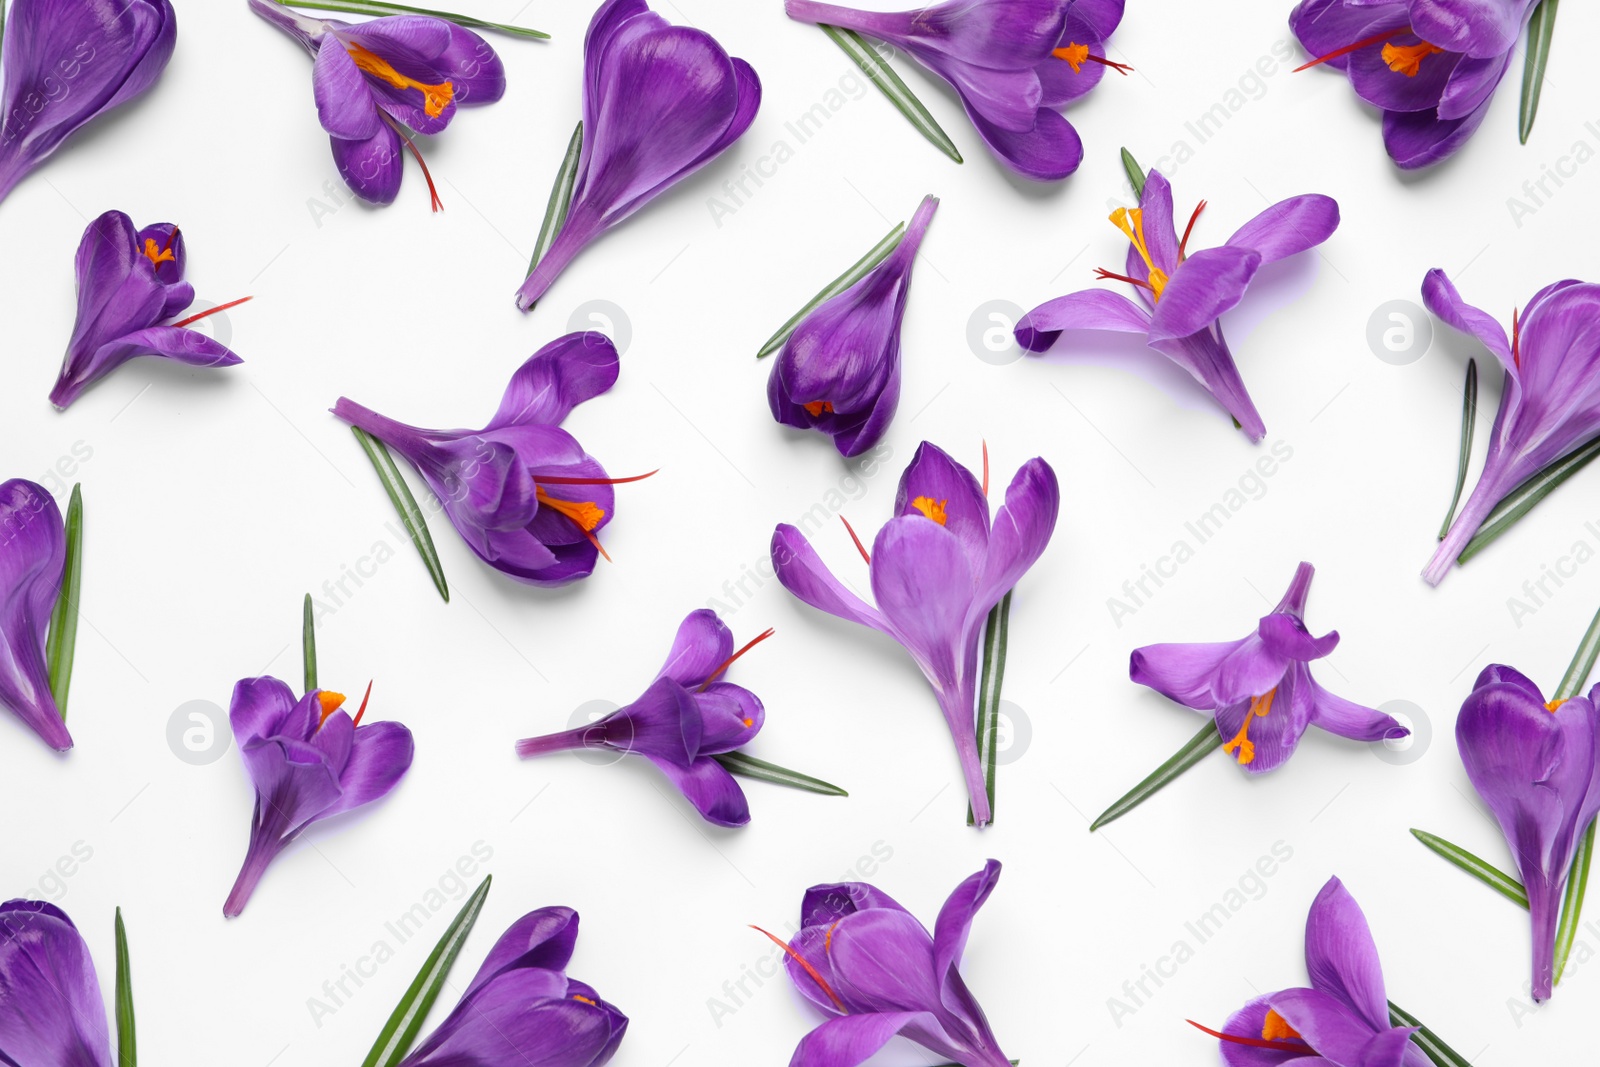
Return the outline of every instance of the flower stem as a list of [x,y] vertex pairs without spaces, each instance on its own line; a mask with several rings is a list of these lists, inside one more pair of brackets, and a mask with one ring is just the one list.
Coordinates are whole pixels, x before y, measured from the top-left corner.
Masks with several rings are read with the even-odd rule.
[[[1567,875],[1565,892],[1559,920],[1554,932],[1554,952],[1549,981],[1553,984],[1559,981],[1574,943],[1581,915],[1595,843],[1595,826],[1592,820],[1585,831]],[[1559,701],[1575,697],[1586,683],[1600,654],[1600,611],[1597,611],[1554,695]],[[1539,951],[1541,937],[1537,917],[1535,923],[1535,952]],[[1535,983],[1539,980],[1536,958]]]
[[258,832],[252,832],[250,844],[242,867],[224,906],[223,913],[226,918],[236,918],[242,913],[265,872],[281,847],[268,841]]

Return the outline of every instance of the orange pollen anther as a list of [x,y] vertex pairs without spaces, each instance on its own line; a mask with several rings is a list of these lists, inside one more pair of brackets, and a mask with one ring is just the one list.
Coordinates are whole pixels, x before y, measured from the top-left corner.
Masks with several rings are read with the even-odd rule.
[[599,1006],[595,1000],[579,994],[573,994],[571,999],[593,1006]]
[[833,413],[835,410],[833,404],[828,401],[813,401],[803,405],[804,409],[814,418],[819,417],[825,413]]
[[947,500],[934,501],[931,497],[919,496],[912,501],[912,506],[926,517],[936,522],[942,526],[946,525],[947,519],[946,507]]
[[1126,76],[1132,70],[1131,66],[1109,60],[1091,53],[1088,46],[1070,41],[1067,46],[1054,49],[1051,54],[1055,58],[1065,61],[1072,69],[1074,73],[1080,73],[1084,62],[1093,62],[1114,69]]
[[1254,718],[1264,717],[1270,712],[1276,693],[1276,687],[1262,695],[1253,698],[1237,735],[1223,746],[1223,752],[1232,754],[1237,748],[1237,760],[1240,765],[1249,765],[1255,759],[1255,745],[1248,737],[1249,728]]
[[824,948],[825,953],[831,952],[831,942],[833,934],[840,922],[837,921],[830,925],[825,933]]
[[429,84],[418,81],[400,73],[388,62],[362,46],[348,43],[346,48],[358,69],[382,80],[399,89],[416,89],[423,93],[424,109],[428,117],[437,118],[454,100],[454,84],[448,80],[437,84]]
[[1566,703],[1566,698],[1560,698],[1549,701],[1544,705],[1547,711],[1555,714],[1563,704]]
[[575,523],[585,533],[589,533],[595,529],[605,517],[605,511],[593,502],[581,501],[569,501],[549,496],[540,485],[536,490],[536,499],[541,506],[548,507],[565,516]]
[[1385,44],[1380,56],[1392,72],[1403,73],[1407,77],[1415,77],[1419,73],[1422,61],[1430,55],[1441,53],[1445,49],[1423,41],[1415,45],[1397,46],[1391,43]]
[[321,712],[319,726],[323,723],[343,705],[346,699],[345,695],[337,692],[324,690],[318,693],[318,699],[321,706]]
[[147,238],[144,247],[144,255],[151,260],[153,266],[158,265],[163,262],[175,262],[175,256],[169,245],[163,249],[153,238]]
[[1285,1019],[1274,1010],[1269,1009],[1263,1023],[1262,1032],[1262,1039],[1272,1041],[1279,1041],[1295,1039],[1303,1039],[1301,1034],[1287,1023]]
[[1154,299],[1159,300],[1162,292],[1169,279],[1168,274],[1155,265],[1148,248],[1142,224],[1142,211],[1138,209],[1119,208],[1110,215],[1110,221],[1126,236],[1145,264],[1148,271],[1148,286],[1152,292]]

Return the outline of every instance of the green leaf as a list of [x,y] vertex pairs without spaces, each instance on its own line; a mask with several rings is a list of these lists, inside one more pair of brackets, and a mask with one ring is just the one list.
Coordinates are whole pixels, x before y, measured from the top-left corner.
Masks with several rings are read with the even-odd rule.
[[317,688],[318,676],[312,595],[306,593],[303,601],[302,640],[304,692],[309,693]]
[[409,487],[383,443],[357,427],[351,429],[376,470],[385,491],[388,495],[442,598],[448,603],[449,592],[438,555],[424,518]]
[[394,1067],[402,1061],[412,1046],[429,1011],[441,992],[450,971],[477,919],[491,886],[492,876],[486,876],[447,928],[382,1030],[377,1041],[363,1062],[361,1067]]
[[1557,931],[1554,959],[1554,982],[1559,983],[1575,941],[1587,887],[1595,842],[1596,825],[1591,821],[1577,850],[1568,877],[1561,916]]
[[1136,196],[1141,198],[1146,179],[1146,174],[1128,149],[1125,147],[1121,149],[1121,159],[1131,185]]
[[530,39],[549,40],[551,35],[534,29],[478,19],[474,17],[376,0],[282,0],[273,0],[281,6],[306,8],[318,10],[379,16],[399,14],[415,14],[444,19],[466,28],[487,30]]
[[877,244],[839,276],[822,289],[805,305],[785,322],[762,347],[755,358],[765,358],[779,350],[802,320],[823,303],[852,286],[891,254],[904,235],[905,223],[901,222],[889,231]]
[[731,774],[829,796],[849,796],[844,789],[821,780],[753,757],[739,751],[732,751],[712,757]]
[[1512,875],[1492,865],[1462,848],[1433,834],[1413,828],[1410,832],[1424,845],[1448,861],[1475,877],[1523,908],[1527,908],[1529,904],[1524,886]]
[[1469,360],[1466,372],[1457,477],[1453,496],[1446,518],[1439,531],[1438,538],[1443,540],[1452,524],[1464,487],[1468,471],[1476,418],[1478,387],[1476,358]]
[[1222,741],[1214,720],[1210,720],[1188,743],[1147,777],[1100,815],[1090,826],[1092,832],[1124,815],[1221,747]]
[[1414,1017],[1391,1001],[1388,1004],[1392,1026],[1416,1028],[1411,1041],[1421,1048],[1437,1067],[1474,1067],[1470,1062],[1442,1041],[1433,1031],[1422,1024]]
[[1596,612],[1553,695],[1555,700],[1566,700],[1577,696],[1586,683],[1600,654],[1600,611]]
[[82,508],[81,485],[74,484],[64,522],[65,552],[62,580],[50,621],[46,646],[47,669],[51,692],[61,717],[66,718],[79,615],[82,571]]
[[1520,484],[1493,509],[1457,558],[1459,563],[1465,563],[1519,520],[1538,503],[1600,454],[1600,438],[1596,438],[1565,456],[1556,460]]
[[580,120],[571,137],[567,150],[552,186],[547,203],[547,208],[536,241],[527,272],[530,276],[542,258],[546,255],[565,222],[571,203],[583,138],[583,124]]
[[132,994],[130,960],[125,928],[119,906],[115,912],[115,978],[114,1011],[117,1035],[118,1067],[137,1067],[136,1032]]
[[931,114],[894,71],[862,37],[854,31],[827,25],[820,26],[923,136],[959,165],[963,160],[954,143],[936,121]]
[[[982,669],[977,708],[977,740],[980,760],[984,767],[986,791],[992,822],[994,814],[1000,694],[1003,683],[1008,635],[1011,595],[1009,591],[989,614],[985,631]],[[969,803],[967,825],[975,823]]]
[[1549,57],[1559,0],[1542,0],[1533,11],[1528,23],[1529,43],[1526,56],[1519,112],[1519,141],[1525,145],[1532,129],[1540,99],[1545,72]]

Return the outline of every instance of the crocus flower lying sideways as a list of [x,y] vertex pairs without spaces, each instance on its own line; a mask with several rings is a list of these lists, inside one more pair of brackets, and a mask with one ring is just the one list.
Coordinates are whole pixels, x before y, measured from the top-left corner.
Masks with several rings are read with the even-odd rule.
[[968,790],[975,825],[985,826],[991,815],[976,739],[976,697],[979,645],[988,614],[1042,554],[1053,532],[1059,508],[1059,489],[1053,469],[1038,457],[1020,467],[991,523],[985,485],[936,446],[923,442],[901,478],[893,518],[879,530],[867,562],[876,608],[862,600],[828,570],[802,532],[788,523],[776,527],[770,550],[779,580],[790,592],[812,607],[880,631],[902,644],[932,685],[954,740]]
[[1142,303],[1108,290],[1089,289],[1049,301],[1028,312],[1014,330],[1018,341],[1029,352],[1048,350],[1064,330],[1105,330],[1136,334],[1194,377],[1225,408],[1253,442],[1265,435],[1264,425],[1245,387],[1222,332],[1221,316],[1238,304],[1261,267],[1322,244],[1339,225],[1339,205],[1326,195],[1306,194],[1279,202],[1246,223],[1223,245],[1188,254],[1185,247],[1206,201],[1197,205],[1180,240],[1175,231],[1171,185],[1158,171],[1149,173],[1138,209],[1118,208],[1109,219],[1130,241],[1125,275],[1100,268],[1099,277],[1131,283]]
[[141,95],[154,85],[170,60],[176,41],[176,17],[168,0],[13,0],[7,5],[3,46],[0,57],[0,200],[77,130],[101,114]]
[[1291,757],[1309,725],[1352,739],[1366,741],[1404,738],[1409,732],[1388,715],[1335,696],[1316,684],[1307,665],[1332,653],[1340,640],[1336,630],[1316,639],[1308,631],[1302,617],[1314,568],[1302,561],[1284,597],[1273,611],[1261,619],[1254,633],[1234,642],[1152,645],[1137,649],[1131,655],[1130,678],[1189,708],[1213,715],[1225,748],[1247,772],[1262,773],[1278,768]]
[[787,952],[786,969],[797,990],[832,1017],[809,1033],[796,1048],[789,1067],[857,1067],[898,1034],[963,1067],[1007,1067],[1010,1061],[1000,1050],[989,1023],[958,970],[972,921],[998,882],[1001,864],[990,859],[982,870],[964,880],[941,907],[932,936],[910,912],[871,884],[847,883],[813,886],[803,896],[800,931],[787,946],[769,933]]
[[42,901],[17,899],[0,904],[0,1010],[0,1062],[28,1067],[113,1067],[105,1007],[96,972],[87,944],[68,916],[56,906]]
[[817,307],[794,330],[777,357],[768,381],[768,401],[777,422],[802,429],[815,429],[830,436],[841,456],[854,457],[874,447],[886,432],[898,406],[901,382],[900,335],[913,264],[939,200],[929,195],[918,208],[898,246],[880,263],[852,286]]
[[22,479],[13,479],[0,484],[0,704],[15,714],[53,748],[63,752],[74,744],[51,692],[46,657],[47,633],[64,574],[66,542],[62,516],[52,496],[41,485]]
[[343,709],[344,695],[317,689],[296,700],[288,684],[268,676],[239,681],[230,705],[230,724],[257,795],[248,849],[241,871],[224,907],[225,917],[239,916],[271,861],[312,824],[381,799],[396,787],[411,765],[415,748],[409,729],[394,721],[360,724],[366,700],[353,718]]
[[1472,334],[1497,357],[1504,370],[1504,384],[1484,464],[1477,483],[1422,574],[1430,584],[1439,584],[1492,509],[1523,480],[1600,435],[1600,285],[1567,280],[1549,285],[1534,295],[1519,318],[1513,315],[1511,340],[1491,315],[1463,301],[1441,269],[1428,272],[1423,284],[1424,302],[1431,312],[1456,329]]
[[60,410],[70,405],[85,389],[136,356],[155,355],[198,367],[232,366],[243,360],[215,338],[187,327],[204,318],[245,302],[248,296],[169,323],[194,302],[194,288],[184,280],[186,253],[184,240],[174,223],[157,223],[138,230],[127,214],[113,210],[92,221],[81,239],[76,258],[77,320],[50,400]]
[[404,171],[403,148],[411,152],[424,172],[436,211],[441,206],[428,169],[407,130],[432,136],[446,129],[460,107],[492,104],[502,98],[506,83],[502,62],[484,38],[445,19],[421,15],[388,16],[357,24],[300,15],[265,0],[249,0],[256,13],[294,38],[314,56],[313,88],[319,121],[329,137],[336,166],[353,193],[374,204],[390,204],[398,194]]
[[402,1061],[400,1067],[464,1067],[483,1064],[515,1064],[519,1067],[601,1067],[611,1059],[625,1035],[629,1019],[591,987],[564,974],[578,935],[579,915],[565,907],[544,907],[523,916],[502,934],[450,1015]]
[[1439,162],[1457,151],[1478,128],[1510,63],[1522,23],[1536,0],[1406,0],[1386,3],[1381,0],[1303,0],[1290,15],[1290,27],[1313,60],[1306,67],[1325,63],[1346,73],[1358,97],[1383,111],[1382,133],[1388,155],[1403,169],[1421,168]]
[[743,826],[750,818],[747,800],[733,776],[713,757],[737,749],[754,738],[764,723],[763,703],[747,689],[719,680],[734,660],[773,632],[768,630],[735,652],[731,630],[708,608],[692,612],[680,626],[666,663],[641,698],[589,725],[517,742],[517,753],[525,758],[550,752],[582,748],[602,748],[641,755],[661,769],[707,821],[723,826]]
[[731,57],[711,35],[693,28],[673,25],[651,10],[645,0],[605,0],[593,16],[586,35],[582,142],[569,211],[554,241],[516,293],[517,307],[528,311],[572,260],[595,239],[730,147],[752,123],[762,98],[759,77],[746,61]]
[[810,0],[785,0],[791,18],[854,30],[883,40],[903,50],[954,88],[979,135],[1002,162],[1023,176],[1038,181],[1060,180],[1077,170],[1083,155],[1082,139],[1057,109],[1090,92],[1108,67],[1125,74],[1132,69],[1104,58],[1104,42],[1122,20],[1124,0],[958,0],[898,13],[863,11]]
[[1600,712],[1595,705],[1600,686],[1586,697],[1548,701],[1530,679],[1510,667],[1491,665],[1480,674],[1459,713],[1456,732],[1458,747],[1470,780],[1498,821],[1515,856],[1527,895],[1532,922],[1533,998],[1542,1002],[1550,997],[1554,980],[1553,954],[1564,891],[1579,838],[1600,810]]
[[1308,914],[1305,939],[1305,959],[1312,986],[1287,989],[1255,998],[1229,1018],[1222,1031],[1205,1031],[1220,1039],[1221,1060],[1229,1067],[1273,1067],[1294,1065],[1334,1067],[1431,1067],[1432,1061],[1411,1039],[1414,1028],[1392,1027],[1381,963],[1365,915],[1338,878],[1333,878],[1321,889]]
[[335,415],[378,438],[418,468],[466,543],[489,565],[522,581],[547,587],[589,576],[602,552],[596,534],[613,516],[613,484],[635,479],[609,479],[601,466],[559,424],[579,404],[610,389],[618,374],[618,355],[612,342],[600,333],[568,333],[535,353],[515,372],[494,417],[483,430],[424,430],[391,420],[342,397],[332,410]]

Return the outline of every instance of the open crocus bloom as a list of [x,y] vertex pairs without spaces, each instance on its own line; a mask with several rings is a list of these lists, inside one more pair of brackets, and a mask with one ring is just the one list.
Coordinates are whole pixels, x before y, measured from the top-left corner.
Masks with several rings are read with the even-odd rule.
[[1359,98],[1383,110],[1383,138],[1390,157],[1404,170],[1435,164],[1457,151],[1478,128],[1510,63],[1522,24],[1536,0],[1409,0],[1385,3],[1380,0],[1303,0],[1290,15],[1291,29],[1313,59],[1306,67],[1325,63],[1346,73]]
[[1600,808],[1600,712],[1595,704],[1600,688],[1592,689],[1587,697],[1548,701],[1530,679],[1510,667],[1491,665],[1481,673],[1459,713],[1456,732],[1458,747],[1470,780],[1498,821],[1516,859],[1527,894],[1532,923],[1533,997],[1540,1002],[1549,998],[1555,978],[1553,956],[1564,891],[1578,841]]
[[1104,43],[1123,18],[1124,0],[956,0],[898,13],[863,11],[810,0],[785,0],[790,18],[849,29],[884,40],[908,53],[954,88],[979,135],[1002,162],[1023,176],[1038,181],[1060,180],[1076,171],[1084,150],[1075,128],[1056,110],[1091,91],[1108,67],[1125,74],[1130,68],[1106,59]]
[[643,0],[605,0],[593,16],[586,36],[582,142],[569,211],[554,241],[516,293],[517,307],[528,311],[572,260],[595,239],[728,149],[750,126],[761,102],[761,82],[747,62],[730,56],[714,38],[700,30],[668,23]]
[[1525,479],[1600,435],[1600,285],[1572,280],[1558,281],[1535,294],[1519,317],[1514,313],[1511,340],[1494,317],[1464,301],[1441,269],[1429,271],[1423,285],[1424,302],[1431,312],[1453,327],[1475,337],[1496,356],[1504,371],[1504,384],[1484,463],[1478,482],[1422,574],[1430,584],[1438,585],[1494,507]]
[[185,279],[186,249],[183,237],[174,223],[157,223],[139,230],[125,213],[113,209],[91,222],[81,239],[76,258],[77,317],[58,379],[49,397],[53,405],[64,410],[87,388],[134,357],[152,355],[199,367],[232,366],[243,360],[217,339],[187,326],[250,299],[235,300],[177,321],[169,321],[187,309],[196,297],[193,288]]
[[435,211],[441,206],[430,175],[407,130],[432,136],[446,129],[459,107],[491,104],[502,98],[506,83],[502,62],[484,38],[447,20],[424,15],[389,16],[358,24],[299,15],[267,0],[249,0],[253,11],[298,41],[314,57],[313,90],[320,123],[329,136],[337,169],[353,192],[363,200],[389,205],[398,195],[404,168],[403,150],[409,150],[417,160],[428,183]]
[[1340,641],[1336,631],[1317,639],[1308,632],[1302,617],[1314,568],[1302,561],[1282,601],[1249,636],[1232,642],[1152,645],[1135,650],[1130,657],[1130,678],[1189,708],[1213,715],[1226,751],[1247,771],[1265,774],[1289,760],[1306,730],[1312,725],[1353,740],[1373,741],[1406,737],[1409,732],[1390,716],[1331,694],[1312,679],[1308,664],[1331,653]]
[[365,700],[353,719],[343,707],[344,695],[317,689],[296,700],[289,686],[274,677],[242,679],[236,686],[230,709],[230,724],[257,795],[247,856],[223,912],[229,918],[240,915],[271,861],[312,824],[381,799],[396,787],[411,765],[414,749],[411,732],[403,725],[389,721],[361,724]]
[[601,1067],[611,1059],[625,1035],[629,1019],[587,985],[564,974],[578,937],[579,915],[568,907],[545,907],[521,917],[499,938],[450,1015],[402,1061],[401,1067],[468,1067],[472,1065],[503,1064],[524,1067]]
[[1429,1067],[1433,1062],[1411,1039],[1414,1028],[1392,1027],[1380,958],[1363,912],[1337,877],[1324,886],[1311,906],[1306,925],[1305,955],[1311,986],[1287,989],[1256,998],[1230,1017],[1221,1032],[1206,1030],[1220,1039],[1221,1060],[1229,1067]]
[[1246,223],[1222,245],[1187,254],[1187,243],[1206,201],[1196,207],[1180,240],[1175,229],[1171,186],[1158,171],[1149,173],[1138,209],[1117,208],[1110,220],[1129,240],[1125,275],[1101,269],[1098,276],[1131,284],[1140,302],[1104,289],[1085,290],[1049,301],[1028,312],[1014,330],[1019,344],[1028,351],[1045,351],[1067,330],[1105,330],[1135,334],[1189,373],[1227,410],[1252,441],[1260,441],[1266,429],[1245,387],[1222,332],[1221,317],[1240,302],[1260,267],[1321,245],[1339,225],[1338,203],[1320,194],[1299,195],[1275,204]]
[[106,1013],[97,974],[87,945],[66,913],[50,903],[19,899],[0,904],[0,1025],[0,1062],[28,1067],[113,1067]]
[[523,757],[576,748],[601,748],[642,755],[664,772],[707,821],[726,827],[745,825],[750,817],[747,801],[735,778],[712,757],[735,750],[753,739],[764,723],[764,706],[751,691],[719,680],[736,658],[772,633],[770,629],[735,652],[731,632],[712,610],[702,608],[690,614],[680,626],[669,656],[653,683],[638,700],[589,725],[551,735],[518,741],[517,752]]
[[885,633],[905,647],[933,687],[953,737],[969,793],[974,823],[981,827],[990,821],[990,808],[976,741],[976,689],[978,681],[978,648],[988,614],[1042,554],[1053,532],[1059,508],[1059,488],[1052,467],[1037,457],[1020,467],[991,523],[985,485],[936,446],[923,442],[900,480],[894,517],[879,530],[867,561],[876,607],[862,600],[827,569],[802,531],[785,523],[775,529],[770,550],[779,581],[796,597],[815,608]]
[[173,53],[177,32],[175,14],[168,0],[11,0],[5,13],[3,49],[0,53],[0,152],[0,200],[77,130],[101,114],[144,94],[159,78]]
[[62,516],[52,496],[41,485],[22,479],[12,479],[0,484],[0,704],[15,714],[53,748],[63,752],[74,744],[60,713],[50,687],[46,648],[49,624],[60,590],[65,564],[65,535]]
[[874,447],[887,431],[898,405],[901,384],[900,335],[913,264],[939,200],[930,196],[922,201],[899,244],[882,262],[852,286],[817,307],[795,329],[780,351],[768,380],[768,403],[777,422],[802,429],[815,429],[830,436],[841,456],[854,457]]
[[802,900],[801,930],[785,947],[787,972],[798,991],[832,1017],[801,1039],[789,1067],[857,1067],[898,1034],[963,1067],[1008,1067],[983,1011],[958,971],[972,921],[997,884],[1002,865],[990,859],[982,870],[964,880],[942,906],[932,935],[909,911],[869,883],[845,883],[813,886]]

